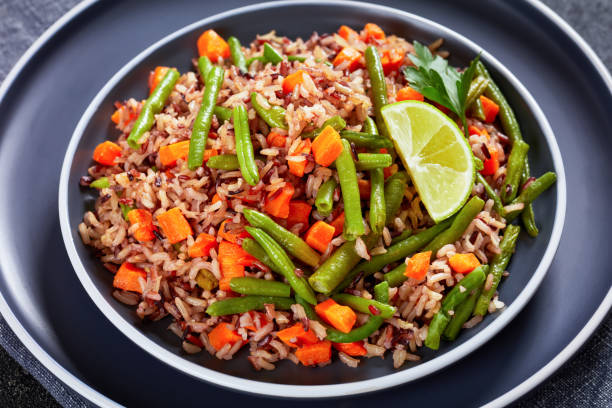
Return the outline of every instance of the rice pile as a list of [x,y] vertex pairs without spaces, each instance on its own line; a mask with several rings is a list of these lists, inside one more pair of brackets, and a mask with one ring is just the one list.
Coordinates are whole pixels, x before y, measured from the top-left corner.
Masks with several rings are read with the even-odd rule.
[[[255,61],[245,76],[226,61],[225,79],[217,103],[228,108],[243,103],[247,108],[254,149],[265,157],[257,161],[261,182],[252,188],[242,179],[240,171],[221,171],[203,166],[192,172],[181,159],[173,168],[164,168],[158,156],[160,147],[188,139],[202,98],[203,86],[195,72],[184,73],[176,84],[163,111],[157,115],[152,130],[145,134],[139,152],[129,148],[125,140],[143,103],[132,98],[123,102],[128,109],[122,110],[117,128],[121,131],[117,143],[124,151],[115,166],[92,166],[88,171],[91,178],[109,177],[110,187],[100,190],[94,209],[85,213],[79,231],[84,243],[94,248],[107,269],[115,273],[120,264],[127,261],[147,271],[147,278],[141,280],[142,294],[114,289],[113,297],[134,308],[141,319],[158,320],[170,315],[169,329],[179,338],[186,353],[198,353],[205,349],[218,359],[231,359],[242,347],[255,369],[272,370],[278,361],[286,359],[298,364],[294,351],[276,337],[276,332],[302,321],[321,339],[325,338],[325,327],[316,321],[308,320],[302,306],[295,304],[290,311],[278,311],[269,305],[264,312],[213,318],[204,312],[207,306],[230,295],[221,290],[207,291],[197,285],[197,275],[204,269],[218,279],[222,278],[216,251],[212,250],[209,257],[190,259],[187,253],[195,238],[172,245],[160,236],[149,242],[141,243],[132,238],[130,227],[123,217],[120,204],[150,210],[154,217],[177,206],[189,222],[196,236],[203,232],[216,235],[222,221],[229,219],[226,228],[240,230],[246,223],[242,213],[245,207],[261,209],[265,198],[288,183],[295,187],[295,198],[313,204],[319,187],[328,178],[337,176],[334,170],[316,165],[311,155],[298,157],[308,161],[305,176],[300,178],[288,173],[287,156],[297,148],[302,132],[315,129],[332,116],[339,115],[346,120],[348,129],[359,131],[365,118],[373,115],[367,69],[350,72],[341,66],[335,68],[326,64],[347,44],[363,52],[366,44],[358,39],[350,44],[338,35],[313,35],[306,41],[299,39],[293,41],[270,32],[257,38],[246,50],[246,57],[261,55],[263,43],[268,42],[284,54],[308,56],[305,61],[282,62],[275,65]],[[439,310],[443,294],[460,282],[463,276],[452,272],[447,261],[454,253],[474,253],[483,264],[499,251],[500,233],[506,225],[493,210],[490,200],[458,241],[439,250],[423,282],[408,279],[400,288],[390,288],[390,303],[397,307],[397,313],[366,341],[367,357],[382,357],[391,352],[394,367],[419,360],[418,351],[426,337],[429,320]],[[362,241],[356,246],[363,259],[385,252],[392,238],[408,228],[418,231],[433,225],[413,186],[409,184],[398,216],[369,253]],[[497,190],[503,181],[506,160],[502,149],[508,138],[492,126],[470,119],[470,124],[488,130],[490,137],[472,135],[469,140],[475,155],[484,159],[484,145],[499,147],[501,167],[488,180]],[[256,114],[250,103],[250,95],[254,90],[264,98],[259,103],[281,106],[286,109],[287,130],[270,128]],[[208,146],[222,154],[235,154],[233,126],[230,121],[220,124],[214,116]],[[244,341],[215,350],[206,335],[221,321],[230,323]],[[281,87],[284,77],[300,68],[313,78],[286,96]],[[390,103],[394,101],[396,92],[406,84],[402,74],[394,72],[386,77]],[[346,292],[372,299],[372,283],[361,279],[351,285]],[[246,275],[269,280],[278,279],[266,266],[257,263],[246,270]],[[287,136],[285,147],[269,147],[265,136],[271,130]],[[329,222],[342,212],[342,199],[336,194],[335,210],[328,218],[322,217],[313,206],[312,218]],[[402,38],[390,36],[386,44],[412,52],[413,46]],[[357,367],[361,359],[339,352],[339,360],[352,367]],[[341,236],[334,239],[322,258],[326,258],[344,241]],[[501,309],[504,304],[494,298],[489,310]],[[379,279],[396,265],[389,265],[374,276]],[[482,185],[476,185],[472,194],[483,195]],[[358,314],[358,325],[367,320],[368,315]],[[303,225],[293,225],[293,232],[303,231]],[[215,193],[222,199],[213,204],[211,199]],[[403,65],[411,64],[407,57]],[[468,321],[468,327],[478,322]]]

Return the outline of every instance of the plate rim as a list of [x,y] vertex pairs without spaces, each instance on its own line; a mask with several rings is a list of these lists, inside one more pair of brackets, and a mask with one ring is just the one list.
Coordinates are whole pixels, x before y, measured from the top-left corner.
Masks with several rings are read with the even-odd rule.
[[[105,317],[128,338],[157,359],[184,373],[226,388],[265,396],[288,397],[295,399],[351,396],[384,389],[407,383],[431,374],[465,357],[486,343],[507,325],[525,306],[539,287],[549,268],[559,244],[563,228],[566,209],[566,184],[563,160],[552,129],[542,110],[526,87],[500,62],[483,48],[459,33],[432,20],[392,7],[355,1],[331,0],[318,1],[314,0],[284,1],[258,3],[225,11],[191,23],[167,35],[143,50],[116,72],[91,101],[80,119],[71,137],[62,166],[59,189],[58,204],[60,223],[64,243],[74,270],[86,291]],[[353,6],[368,10],[392,13],[440,30],[445,38],[454,38],[476,53],[481,52],[483,57],[515,88],[530,109],[541,127],[551,153],[557,177],[557,205],[550,239],[539,263],[525,287],[505,310],[472,338],[447,352],[417,366],[376,378],[338,384],[308,385],[278,384],[248,379],[219,372],[192,362],[156,343],[121,316],[102,295],[91,279],[77,252],[69,222],[68,203],[68,178],[77,146],[85,129],[104,98],[123,77],[153,52],[166,44],[192,30],[221,19],[249,13],[253,11],[313,4],[320,6]]]
[[[20,340],[41,363],[46,368],[68,386],[90,401],[102,406],[121,406],[82,381],[77,376],[63,367],[52,357],[34,340],[14,314],[0,291],[0,311],[9,326]],[[577,351],[599,326],[612,307],[612,288],[597,308],[593,316],[584,327],[565,348],[560,351],[548,364],[505,394],[491,402],[492,406],[513,402],[535,387],[548,377]],[[32,57],[49,42],[53,36],[98,0],[84,0],[76,5],[43,32],[17,61],[0,85],[0,102],[7,93]],[[599,57],[577,32],[554,11],[542,4],[537,0],[523,0],[528,4],[538,8],[551,22],[564,31],[566,35],[574,41],[584,55],[606,81],[612,93],[612,78]],[[546,367],[552,368],[545,372]],[[527,383],[529,388],[524,388]]]

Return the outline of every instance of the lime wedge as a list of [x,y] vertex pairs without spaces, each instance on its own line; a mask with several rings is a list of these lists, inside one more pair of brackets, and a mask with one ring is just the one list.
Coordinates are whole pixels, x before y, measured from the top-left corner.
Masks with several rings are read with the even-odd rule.
[[473,157],[469,144],[455,122],[435,107],[427,103],[416,101],[403,101],[384,106],[381,111],[388,130],[397,152],[409,172],[422,201],[433,220],[437,223],[449,217],[461,208],[470,195],[474,181],[474,166]]

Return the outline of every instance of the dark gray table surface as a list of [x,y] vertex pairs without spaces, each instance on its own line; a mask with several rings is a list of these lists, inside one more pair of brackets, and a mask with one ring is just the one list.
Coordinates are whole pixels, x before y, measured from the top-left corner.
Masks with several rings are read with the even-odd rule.
[[[579,352],[554,375],[543,384],[515,405],[519,407],[547,406],[582,407],[601,407],[612,406],[612,315],[609,315],[594,335]],[[60,406],[57,401],[74,406],[85,405],[76,394],[56,379],[30,355],[0,317],[0,340],[8,350],[0,349],[0,407],[51,407]],[[78,0],[1,0],[0,8],[0,84],[17,60],[43,31],[76,4]],[[608,69],[612,69],[612,0],[543,0],[549,6],[568,22],[594,49]]]

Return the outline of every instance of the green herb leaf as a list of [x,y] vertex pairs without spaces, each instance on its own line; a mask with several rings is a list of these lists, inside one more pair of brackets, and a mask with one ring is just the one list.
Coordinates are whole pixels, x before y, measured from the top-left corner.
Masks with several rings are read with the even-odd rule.
[[447,61],[439,56],[434,57],[427,47],[415,41],[414,45],[415,53],[408,56],[416,67],[406,67],[403,72],[405,77],[413,88],[429,99],[449,109],[460,118],[467,134],[466,117],[465,112],[467,108],[466,103],[467,96],[471,82],[476,70],[476,66],[479,56],[472,60],[469,66],[463,73],[459,73],[454,67],[449,66]]

